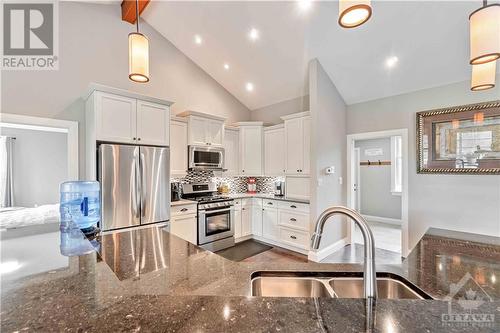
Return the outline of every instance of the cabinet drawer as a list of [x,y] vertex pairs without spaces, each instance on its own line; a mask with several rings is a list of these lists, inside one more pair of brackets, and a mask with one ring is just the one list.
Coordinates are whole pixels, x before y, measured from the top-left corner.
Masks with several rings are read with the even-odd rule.
[[278,205],[278,208],[285,210],[295,211],[304,212],[309,212],[309,205],[307,204],[299,203],[284,201],[280,201]]
[[307,231],[309,230],[309,214],[300,213],[285,211],[279,211],[279,225],[302,230]]
[[197,214],[197,205],[195,204],[185,204],[187,205],[183,205],[171,206],[171,216],[175,216],[191,214]]
[[279,227],[279,240],[284,243],[300,248],[308,250],[309,246],[309,235],[307,232],[294,230],[282,227]]
[[263,199],[263,207],[266,208],[278,208],[279,206],[279,201],[268,199]]

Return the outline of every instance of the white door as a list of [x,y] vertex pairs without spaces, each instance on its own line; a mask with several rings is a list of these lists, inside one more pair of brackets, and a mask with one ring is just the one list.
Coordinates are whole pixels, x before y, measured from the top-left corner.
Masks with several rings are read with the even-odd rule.
[[310,172],[310,156],[311,152],[310,150],[311,140],[310,135],[311,137],[311,124],[310,117],[305,117],[302,122],[303,144],[303,157],[302,166],[300,174],[303,174],[308,175]]
[[285,158],[284,129],[278,129],[272,130],[264,131],[264,160],[265,166],[264,171],[266,176],[280,176],[284,174],[284,167],[285,163],[284,158]]
[[207,140],[207,126],[206,119],[198,117],[192,116],[189,119],[189,130],[188,128],[189,136],[189,145],[206,145],[208,141]]
[[262,147],[263,143],[262,130],[262,126],[245,126],[240,128],[240,163],[241,175],[246,176],[258,176],[262,175],[263,161]]
[[172,217],[170,225],[170,232],[175,235],[188,241],[193,244],[197,245],[197,220],[196,215],[179,215],[181,216]]
[[303,123],[301,118],[298,118],[285,121],[285,139],[286,153],[285,166],[286,174],[292,175],[299,174],[301,169],[303,169],[303,146],[304,144],[302,127]]
[[207,120],[207,141],[210,145],[215,146],[223,146],[223,139],[224,133],[223,131],[224,127],[223,122],[216,120]]
[[272,240],[278,240],[279,235],[278,220],[278,210],[275,208],[270,208],[264,207],[262,214],[262,229],[263,237]]
[[185,175],[188,167],[187,158],[188,160],[187,141],[187,124],[184,122],[175,121],[171,121],[170,130],[170,155],[171,175]]
[[169,126],[170,118],[169,107],[164,105],[147,102],[145,101],[137,100],[137,141],[142,144],[169,146]]
[[237,239],[241,237],[242,237],[242,213],[241,208],[239,209],[235,209],[234,214],[234,223],[233,221],[234,227],[234,229],[235,235],[233,236]]
[[136,143],[136,99],[100,92],[96,92],[95,95],[96,110],[95,108],[96,118],[96,136],[97,140],[122,143]]
[[231,130],[227,129],[226,128],[224,138],[225,162],[225,168],[226,170],[223,175],[234,176],[239,174],[239,169],[238,165],[239,159],[239,130]]
[[352,168],[353,179],[352,182],[352,190],[353,206],[356,211],[360,212],[360,196],[361,190],[360,185],[360,148],[354,148],[353,161],[351,166]]
[[242,205],[241,216],[241,229],[242,237],[247,236],[252,234],[252,222],[251,218],[252,212],[251,205],[244,205],[243,207]]

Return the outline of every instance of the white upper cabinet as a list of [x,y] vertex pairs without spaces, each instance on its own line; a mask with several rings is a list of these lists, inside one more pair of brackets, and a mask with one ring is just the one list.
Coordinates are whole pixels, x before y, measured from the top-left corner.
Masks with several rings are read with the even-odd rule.
[[181,176],[185,175],[188,167],[187,161],[188,157],[187,144],[187,124],[185,121],[173,120],[172,118],[170,128],[170,157],[171,175],[176,175]]
[[225,164],[224,168],[227,169],[223,174],[229,176],[235,176],[239,174],[239,129],[233,129],[225,128],[224,140],[225,160]]
[[285,173],[288,175],[308,175],[310,171],[310,119],[309,112],[303,112],[301,113],[282,117],[285,124]]
[[142,144],[155,145],[169,145],[169,126],[170,116],[167,106],[139,100],[137,102],[137,141]]
[[137,138],[136,131],[136,111],[137,99],[101,92],[94,92],[95,114],[95,134],[97,140],[114,142],[135,143]]
[[179,114],[177,116],[186,117],[188,121],[188,145],[198,145],[196,146],[205,145],[222,147],[224,143],[224,118],[192,111],[186,111]]
[[88,123],[95,127],[95,140],[104,141],[122,143],[133,143],[169,146],[169,106],[120,95],[99,91],[95,91],[89,100],[94,100],[93,105],[86,104],[90,109],[87,115],[89,119]]
[[239,154],[240,156],[239,161],[240,175],[245,176],[259,176],[263,175],[263,122],[245,122],[243,123],[238,123],[240,129],[239,134]]
[[280,176],[284,174],[285,170],[285,148],[284,125],[278,125],[264,129],[264,174],[267,176]]

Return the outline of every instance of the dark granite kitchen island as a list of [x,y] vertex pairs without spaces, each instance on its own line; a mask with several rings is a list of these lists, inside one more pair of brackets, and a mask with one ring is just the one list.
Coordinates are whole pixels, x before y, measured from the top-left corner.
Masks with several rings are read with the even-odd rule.
[[[362,271],[361,265],[352,264],[282,263],[253,263],[233,262],[199,248],[156,227],[101,236],[90,242],[79,231],[61,235],[57,228],[33,231],[28,228],[2,232],[2,263],[9,260],[11,253],[22,253],[24,248],[34,248],[40,255],[36,263],[36,272],[18,270],[2,275],[1,288],[1,332],[27,331],[48,332],[56,331],[97,332],[278,332],[361,332],[370,331],[367,325],[367,307],[364,299],[304,298],[267,298],[251,296],[250,279],[252,272],[263,270],[318,271],[327,272]],[[437,300],[378,300],[369,315],[374,317],[374,332],[498,332],[500,328],[500,289],[495,277],[500,277],[500,245],[466,241],[435,234],[436,230],[430,230],[402,265],[378,266],[378,272],[389,272],[401,275]],[[463,301],[468,289],[485,292],[470,301]],[[473,317],[446,317],[451,314],[474,314]],[[60,260],[63,267],[54,267],[54,262]],[[456,287],[465,280],[463,288]]]

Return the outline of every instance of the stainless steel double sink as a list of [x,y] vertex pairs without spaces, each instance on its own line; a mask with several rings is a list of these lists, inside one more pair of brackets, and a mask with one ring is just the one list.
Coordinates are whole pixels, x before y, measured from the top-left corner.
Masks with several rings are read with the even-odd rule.
[[[336,272],[332,273],[324,272],[275,272],[264,271],[252,273],[252,296],[280,297],[318,297],[341,298],[363,298],[363,279],[361,274],[354,272]],[[432,299],[430,296],[403,278],[397,275],[389,273],[377,273],[377,290],[379,299]]]

